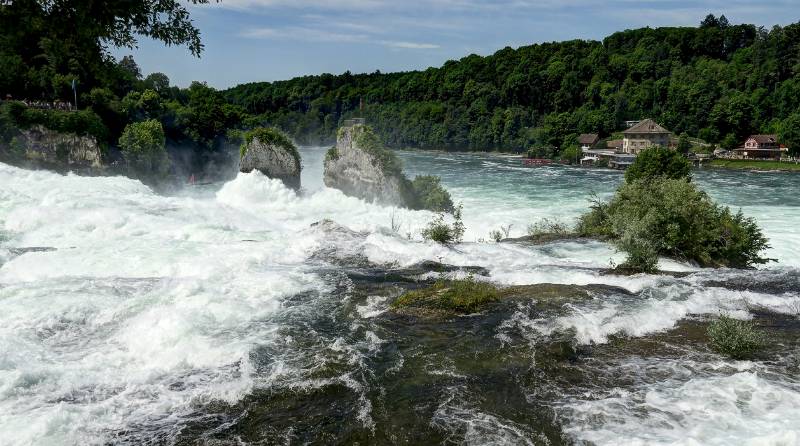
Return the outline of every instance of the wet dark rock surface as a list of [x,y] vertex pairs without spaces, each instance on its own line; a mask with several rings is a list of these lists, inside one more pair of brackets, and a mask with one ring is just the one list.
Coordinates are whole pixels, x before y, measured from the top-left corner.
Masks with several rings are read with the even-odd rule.
[[736,274],[723,279],[715,278],[703,282],[703,286],[718,287],[740,291],[749,291],[770,294],[774,294],[795,293],[800,292],[800,270],[764,270],[762,271],[753,271],[749,274]]
[[[384,269],[376,266],[330,271],[324,274],[331,291],[327,298],[315,291],[287,298],[283,325],[275,340],[256,349],[251,356],[260,378],[251,393],[233,405],[217,401],[199,402],[194,418],[181,422],[180,435],[155,443],[192,444],[230,444],[230,438],[249,444],[402,444],[425,445],[452,444],[573,444],[576,440],[564,426],[574,414],[563,403],[571,399],[592,401],[660,382],[711,373],[702,366],[722,359],[709,349],[706,332],[709,318],[688,316],[671,329],[640,337],[612,335],[607,343],[580,345],[570,329],[532,336],[526,324],[563,315],[580,302],[621,294],[637,299],[637,294],[609,285],[582,286],[541,284],[502,288],[502,298],[479,313],[463,316],[437,317],[390,309],[391,302],[405,292],[430,286],[434,279],[417,279],[422,274],[471,270],[429,262],[406,268]],[[767,370],[798,373],[799,317],[758,311],[753,317],[772,342],[756,359]],[[671,369],[658,364],[685,364],[684,377]],[[318,310],[310,317],[306,312],[313,301]],[[712,373],[731,374],[737,370],[722,368]]]

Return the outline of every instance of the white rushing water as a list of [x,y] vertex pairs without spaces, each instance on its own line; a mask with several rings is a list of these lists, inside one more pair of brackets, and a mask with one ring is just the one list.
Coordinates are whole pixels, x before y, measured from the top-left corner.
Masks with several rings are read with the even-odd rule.
[[[632,299],[629,294],[591,303],[555,320],[516,320],[532,337],[573,328],[580,343],[603,343],[614,333],[638,336],[670,328],[687,316],[727,312],[742,318],[753,305],[788,314],[800,308],[798,290],[781,293],[735,292],[703,284],[721,275],[763,274],[709,271],[678,279],[661,276],[603,276],[598,270],[623,257],[607,245],[595,242],[564,242],[536,247],[478,242],[499,226],[511,224],[511,236],[523,234],[527,224],[545,217],[570,221],[583,211],[592,192],[607,196],[620,181],[616,172],[562,168],[522,169],[517,160],[483,155],[403,153],[408,172],[440,174],[457,201],[465,203],[466,242],[456,250],[421,241],[418,231],[433,217],[430,212],[395,209],[368,203],[321,186],[322,149],[304,149],[304,192],[298,194],[258,173],[242,174],[228,183],[188,190],[173,196],[160,196],[137,181],[119,177],[92,178],[0,166],[0,443],[12,445],[43,444],[102,444],[117,432],[142,428],[167,430],[203,402],[214,400],[236,402],[270,378],[255,373],[250,354],[256,346],[269,344],[282,324],[283,299],[305,291],[327,292],[309,257],[321,248],[333,245],[340,255],[361,254],[374,263],[408,265],[425,260],[487,267],[493,280],[502,284],[560,283],[614,285],[647,297]],[[574,426],[574,436],[601,444],[619,444],[620,438],[642,438],[642,443],[707,444],[710,438],[756,444],[798,444],[800,411],[800,390],[794,381],[759,374],[757,367],[745,366],[735,374],[700,373],[695,377],[643,384],[638,392],[567,405],[590,421]],[[796,274],[800,249],[800,181],[795,175],[697,174],[698,183],[718,199],[757,218],[773,241],[771,275]],[[336,239],[311,224],[327,218],[363,235]],[[671,422],[643,416],[637,405],[657,406]],[[693,267],[664,261],[667,269],[693,271]],[[475,430],[490,422],[489,415],[472,420]],[[380,310],[364,307],[363,317],[370,317]],[[694,431],[692,438],[678,435],[680,428]],[[402,224],[398,232],[391,231],[392,219]],[[775,199],[778,188],[791,199]],[[442,413],[454,410],[443,401]]]

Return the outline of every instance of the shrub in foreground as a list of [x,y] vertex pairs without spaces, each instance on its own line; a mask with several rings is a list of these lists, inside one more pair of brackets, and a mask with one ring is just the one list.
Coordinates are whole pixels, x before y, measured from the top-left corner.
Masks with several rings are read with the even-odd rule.
[[509,224],[510,225],[501,226],[500,229],[490,231],[489,235],[491,239],[498,243],[505,239],[509,238],[511,229],[513,225]]
[[461,243],[465,230],[462,219],[462,205],[460,204],[453,210],[453,224],[451,225],[445,222],[444,213],[438,213],[434,219],[422,230],[421,234],[423,239],[443,244]]
[[564,236],[572,233],[572,231],[568,225],[557,219],[544,218],[541,220],[531,224],[527,227],[528,236],[533,238],[548,235]]
[[715,351],[729,356],[734,359],[746,359],[751,357],[760,349],[764,346],[765,342],[764,336],[758,330],[753,322],[734,319],[723,315],[709,325],[707,332],[710,340],[711,346]]
[[628,253],[629,257],[626,262],[633,270],[640,266],[642,271],[650,270],[659,255],[695,263],[705,267],[724,267],[745,268],[771,261],[760,254],[770,246],[754,219],[744,217],[741,212],[732,213],[729,208],[715,204],[706,194],[684,179],[653,178],[648,180],[638,180],[622,185],[609,203],[597,203],[579,221],[578,230],[582,235],[608,238],[621,250]]

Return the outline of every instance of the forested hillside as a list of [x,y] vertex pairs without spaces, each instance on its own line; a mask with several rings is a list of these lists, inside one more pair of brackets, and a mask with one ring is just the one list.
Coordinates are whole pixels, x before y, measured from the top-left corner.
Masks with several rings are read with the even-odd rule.
[[227,99],[262,120],[279,126],[304,143],[331,142],[340,119],[362,113],[392,147],[403,147],[490,150],[524,150],[533,147],[556,150],[572,143],[576,134],[593,132],[608,135],[622,127],[623,121],[652,117],[677,134],[684,133],[730,147],[752,132],[777,132],[792,122],[800,124],[797,112],[800,107],[800,23],[768,30],[752,25],[732,25],[723,17],[708,16],[699,27],[639,29],[615,33],[601,42],[580,40],[527,46],[517,49],[505,48],[486,58],[474,55],[423,71],[387,74],[380,73],[307,76],[286,81],[243,84],[224,92]]
[[[182,2],[155,3],[138,0],[108,8],[102,2],[22,0],[0,6],[0,96],[26,102],[6,101],[0,108],[0,149],[11,147],[17,128],[39,125],[65,132],[93,134],[112,155],[126,126],[152,120],[159,121],[171,159],[193,172],[217,161],[236,141],[239,131],[260,126],[278,126],[302,144],[331,144],[342,120],[359,115],[365,117],[389,146],[428,149],[534,151],[538,156],[553,157],[574,143],[578,133],[596,133],[607,136],[623,128],[623,121],[652,117],[674,132],[733,147],[750,133],[778,133],[796,151],[800,143],[800,23],[768,30],[751,25],[732,25],[723,17],[708,16],[699,27],[641,29],[618,32],[600,42],[579,40],[503,49],[488,57],[471,55],[436,68],[412,72],[305,76],[287,81],[244,84],[222,92],[197,81],[184,90],[173,86],[162,72],[144,76],[131,56],[116,61],[109,53],[110,46],[132,46],[139,35],[147,35],[170,45],[183,45],[196,55],[203,46]],[[80,113],[26,108],[23,103],[37,101],[73,102],[76,91]],[[210,0],[188,0],[192,3],[206,3]]]

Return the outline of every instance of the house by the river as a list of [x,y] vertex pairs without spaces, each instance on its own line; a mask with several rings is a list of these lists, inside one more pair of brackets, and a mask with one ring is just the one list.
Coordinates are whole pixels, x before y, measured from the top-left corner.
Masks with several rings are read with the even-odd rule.
[[752,135],[747,139],[743,145],[734,150],[735,157],[742,159],[769,159],[780,160],[781,156],[788,152],[788,148],[779,144],[777,135],[761,134],[763,135]]
[[581,165],[593,165],[603,160],[610,168],[625,169],[632,163],[640,152],[650,147],[657,146],[672,148],[676,146],[672,133],[651,119],[647,119],[640,121],[625,122],[631,126],[623,132],[623,140],[610,140],[605,143],[605,147],[598,148],[600,139],[596,134],[583,134],[579,136],[578,141],[584,156],[581,161]]
[[580,161],[580,165],[592,165],[602,160],[608,161],[615,153],[615,149],[611,147],[604,148],[599,144],[601,140],[598,134],[582,134],[577,138],[582,151],[583,157]]
[[581,134],[578,138],[578,143],[583,151],[588,150],[594,149],[600,140],[599,134]]
[[672,146],[672,133],[651,119],[646,119],[634,125],[622,133],[624,137],[622,151],[627,154],[637,155],[642,151],[650,147],[655,146],[669,147]]

